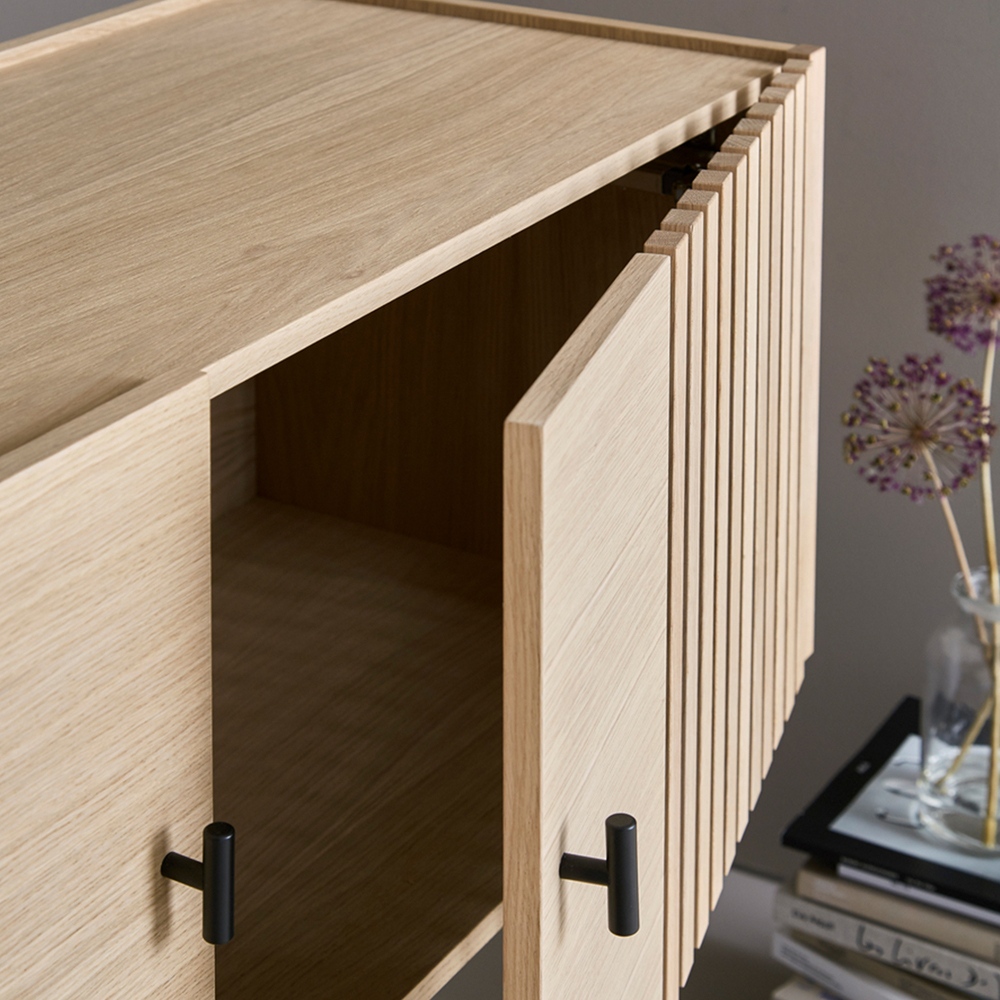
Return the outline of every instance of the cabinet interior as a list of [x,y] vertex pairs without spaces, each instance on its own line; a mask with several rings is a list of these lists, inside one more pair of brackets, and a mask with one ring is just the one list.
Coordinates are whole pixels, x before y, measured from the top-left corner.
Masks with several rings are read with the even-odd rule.
[[611,184],[357,321],[213,400],[213,690],[215,815],[238,829],[236,938],[216,953],[218,997],[430,997],[500,928],[502,891],[502,442],[505,417],[675,202],[634,176]]

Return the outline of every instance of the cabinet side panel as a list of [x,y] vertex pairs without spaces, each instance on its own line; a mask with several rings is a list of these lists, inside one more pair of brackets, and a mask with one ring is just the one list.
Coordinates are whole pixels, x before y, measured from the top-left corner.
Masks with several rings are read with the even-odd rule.
[[0,974],[0,996],[7,1000],[100,997],[205,1000],[214,994],[213,949],[201,940],[201,894],[160,876],[159,864],[171,849],[200,859],[202,828],[212,820],[209,515],[209,410],[206,378],[199,377],[150,400],[149,386],[135,391],[139,401],[130,413],[120,399],[104,408],[108,421],[80,418],[87,433],[0,481],[0,527],[4,540],[0,579],[0,626],[5,648],[0,674],[0,794],[5,816],[0,832],[0,939],[9,958]]

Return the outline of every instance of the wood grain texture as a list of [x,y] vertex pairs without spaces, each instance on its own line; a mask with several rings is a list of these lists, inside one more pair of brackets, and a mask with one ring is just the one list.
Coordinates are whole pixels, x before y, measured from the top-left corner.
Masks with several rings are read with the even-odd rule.
[[[768,770],[773,754],[775,593],[772,576],[776,557],[775,498],[777,475],[777,418],[776,365],[772,365],[772,338],[772,303],[772,284],[781,264],[772,265],[772,155],[773,139],[771,123],[765,119],[745,119],[737,125],[733,138],[742,137],[759,144],[759,176],[758,217],[759,223],[758,262],[757,438],[756,443],[757,466],[755,508],[754,573],[754,663],[760,667],[755,672],[753,725],[759,732],[760,771],[761,783]],[[756,796],[751,802],[751,810],[756,803]]]
[[248,380],[211,400],[212,494],[212,520],[247,502],[257,495],[256,420],[256,397],[254,380]]
[[[741,810],[739,833],[741,837],[759,793],[761,781],[761,727],[759,722],[762,658],[758,644],[762,619],[759,592],[756,587],[756,526],[758,514],[756,505],[759,477],[763,464],[758,462],[757,447],[759,356],[759,318],[760,146],[756,137],[732,135],[723,144],[723,155],[745,159],[747,165],[746,198],[746,324],[744,413],[742,423],[744,439],[743,513],[741,591],[741,628],[746,670],[741,672],[741,753],[746,755],[748,766],[745,808]],[[718,166],[714,157],[709,166]]]
[[740,789],[744,786],[739,724],[740,718],[742,656],[740,618],[742,605],[741,588],[743,509],[743,434],[741,422],[744,405],[746,242],[746,213],[745,209],[746,169],[744,161],[737,157],[732,162],[732,170],[702,170],[694,181],[694,189],[715,191],[720,197],[720,374],[728,373],[728,393],[725,382],[720,381],[720,449],[725,449],[727,463],[718,467],[728,499],[727,544],[722,548],[725,558],[716,564],[728,588],[726,632],[726,738],[725,871],[729,870],[735,856],[740,812]]
[[768,414],[768,442],[773,450],[769,457],[774,464],[773,493],[768,497],[769,566],[767,574],[768,597],[774,601],[773,612],[767,616],[773,630],[773,650],[768,659],[771,684],[770,713],[772,750],[777,747],[784,728],[788,647],[788,565],[790,378],[789,368],[790,328],[790,291],[784,288],[785,274],[790,275],[790,261],[785,262],[790,253],[791,211],[786,192],[791,193],[792,169],[786,170],[786,161],[791,165],[792,135],[785,132],[785,110],[783,104],[758,102],[748,110],[747,119],[769,122],[772,132],[771,181],[771,222],[770,353],[771,391]]
[[711,578],[704,554],[704,522],[714,518],[714,498],[705,493],[705,413],[708,400],[714,401],[713,386],[705,387],[715,374],[706,372],[704,315],[705,225],[701,212],[693,209],[674,209],[661,222],[663,230],[684,233],[688,236],[689,265],[688,269],[687,392],[685,575],[684,670],[683,852],[687,879],[693,879],[693,891],[686,896],[682,950],[692,954],[704,938],[710,910],[709,859],[711,848],[711,739],[714,695],[711,666],[714,634],[704,623],[705,582]]
[[[767,99],[763,106],[776,105],[783,108],[785,123],[783,234],[782,277],[782,327],[787,333],[783,345],[782,371],[788,382],[788,404],[787,435],[788,474],[789,492],[786,502],[787,532],[787,615],[783,721],[789,718],[796,694],[799,652],[798,623],[799,584],[798,543],[800,514],[801,418],[801,232],[802,214],[799,199],[801,195],[803,139],[796,110],[797,94],[795,87],[771,86],[762,93]],[[793,82],[802,78],[788,75],[786,79]]]
[[213,952],[201,939],[201,894],[161,878],[158,866],[169,849],[200,857],[203,826],[212,821],[209,512],[209,424],[207,378],[189,375],[161,377],[0,459],[0,523],[5,539],[0,577],[0,621],[4,636],[0,717],[0,797],[6,814],[0,832],[0,932],[6,956],[0,987],[4,1000],[77,998],[86,995],[206,1000],[213,995]]
[[803,265],[803,341],[802,356],[803,388],[802,423],[803,428],[802,509],[802,530],[800,534],[800,589],[802,605],[800,616],[800,670],[796,686],[801,685],[804,674],[804,663],[814,649],[817,487],[818,483],[818,409],[820,350],[822,250],[826,49],[813,46],[799,46],[792,51],[802,58],[788,61],[785,66],[787,72],[804,71],[806,85],[805,95]]
[[[734,382],[740,385],[739,406],[734,392],[732,419],[734,439],[734,474],[732,486],[734,490],[738,464],[739,492],[732,502],[737,505],[732,516],[741,518],[739,532],[732,532],[731,539],[740,560],[739,583],[736,589],[736,622],[731,618],[730,627],[735,633],[739,660],[738,715],[739,746],[735,841],[740,840],[748,820],[755,767],[752,753],[753,635],[753,573],[756,418],[757,220],[753,193],[760,187],[752,153],[736,144],[738,152],[728,151],[716,154],[710,162],[710,168],[734,173],[734,279],[733,283],[734,343]],[[740,437],[738,454],[735,440]]]
[[[727,679],[728,675],[726,631],[729,586],[728,563],[729,396],[731,392],[731,336],[728,326],[730,305],[722,309],[721,248],[723,239],[731,240],[731,234],[723,231],[721,223],[722,205],[729,202],[721,191],[691,188],[678,202],[683,209],[700,211],[704,217],[705,239],[703,302],[704,332],[704,424],[703,477],[710,516],[703,518],[702,634],[711,634],[709,669],[712,711],[709,723],[711,754],[711,839],[709,867],[709,909],[714,908],[721,893],[725,869],[725,844]],[[725,268],[727,289],[732,267]],[[733,183],[726,174],[720,187]]]
[[[665,1000],[675,1000],[686,977],[682,938],[685,913],[691,913],[685,902],[685,893],[691,893],[690,865],[686,864],[683,851],[684,785],[684,679],[685,569],[684,552],[686,533],[685,503],[686,499],[687,337],[673,335],[670,346],[667,553],[667,649],[666,794],[663,986]],[[644,252],[670,257],[671,279],[669,331],[687,330],[690,254],[687,234],[657,230],[646,241]]]
[[448,16],[472,18],[539,29],[560,31],[643,44],[666,46],[767,61],[784,62],[794,47],[788,44],[696,31],[669,28],[605,18],[564,13],[505,4],[463,0],[350,0],[355,2]]
[[668,196],[608,186],[514,236],[257,377],[259,477],[261,495],[462,549],[500,557],[502,550],[502,425],[506,416],[628,262],[671,204]]
[[[776,67],[773,62],[328,0],[213,0],[13,66],[0,73],[0,173],[7,179],[0,228],[3,300],[18,304],[0,344],[8,363],[0,376],[0,452],[11,449],[178,363],[208,371],[214,396],[749,106]],[[121,16],[151,17],[155,5]]]
[[803,671],[804,659],[802,655],[805,605],[804,601],[802,556],[804,521],[807,516],[803,481],[805,441],[802,418],[807,386],[803,379],[804,339],[804,320],[803,305],[805,262],[804,249],[806,118],[806,77],[800,73],[781,73],[774,76],[775,84],[767,90],[791,101],[794,114],[794,173],[792,203],[792,308],[793,342],[791,370],[793,429],[791,437],[793,485],[793,515],[790,521],[790,546],[794,561],[794,571],[790,568],[790,577],[797,583],[791,590],[795,597],[794,642],[794,655],[789,665],[788,691],[785,710],[790,713]]
[[83,43],[99,41],[122,30],[144,26],[160,18],[182,13],[212,0],[139,0],[139,2],[125,5],[66,23],[19,38],[0,43],[0,72],[43,56],[55,55],[66,49]]
[[217,954],[218,997],[356,997],[362,994],[414,999],[431,997],[499,924],[501,895],[501,563],[259,498],[215,521],[213,548],[213,624],[216,811],[234,823],[241,837],[237,857],[238,926],[236,938]]
[[[659,995],[662,990],[666,709],[667,497],[670,367],[670,263],[654,255],[637,255],[511,413],[505,425],[504,673],[505,787],[504,941],[505,996],[513,1000]],[[641,927],[635,936],[620,939],[608,933],[606,893],[598,887],[559,880],[559,860],[564,851],[602,857],[605,816],[631,810],[638,823]]]

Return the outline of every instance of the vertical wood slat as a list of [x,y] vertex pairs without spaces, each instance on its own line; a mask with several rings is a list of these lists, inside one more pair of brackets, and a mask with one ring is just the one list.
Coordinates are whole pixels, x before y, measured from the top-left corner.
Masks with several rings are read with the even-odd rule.
[[[811,152],[805,151],[805,85],[811,62],[794,59],[746,116],[646,244],[645,251],[676,254],[684,233],[689,239],[687,382],[673,368],[672,391],[686,395],[689,419],[684,445],[674,435],[671,447],[675,459],[684,454],[686,490],[672,482],[674,532],[684,520],[685,560],[673,573],[669,617],[685,642],[679,674],[684,707],[670,706],[671,723],[683,727],[668,738],[668,772],[680,765],[682,792],[670,798],[673,822],[684,856],[668,866],[666,956],[668,998],[685,978],[773,755],[802,677],[803,635],[811,633],[808,589],[802,553],[816,527],[803,524],[810,502],[815,507],[815,483],[809,484],[818,364],[818,278],[809,274],[819,253],[819,233],[810,229],[812,259],[804,259],[809,211],[818,229],[818,181],[805,168],[822,137],[813,133]],[[803,341],[810,321],[815,355]]]
[[786,712],[790,713],[803,671],[803,654],[806,606],[803,593],[804,588],[802,554],[804,541],[806,492],[803,488],[805,434],[802,415],[808,387],[803,378],[804,336],[803,319],[805,159],[805,75],[782,72],[774,76],[768,91],[787,104],[791,101],[794,121],[793,130],[793,161],[791,255],[791,303],[793,344],[791,361],[792,393],[791,409],[792,427],[790,438],[793,494],[791,498],[789,580],[795,603],[794,638],[790,656]]
[[757,450],[759,341],[759,319],[760,223],[759,206],[761,153],[759,140],[751,137],[732,135],[721,146],[724,155],[745,157],[747,165],[746,210],[747,226],[746,327],[744,437],[744,512],[741,629],[745,645],[748,670],[749,691],[741,703],[741,747],[749,756],[748,781],[745,810],[741,814],[740,837],[744,831],[761,786],[761,727],[759,722],[762,657],[758,655],[757,645],[762,624],[758,611],[759,592],[755,593],[758,460]]
[[[773,755],[775,648],[776,595],[773,584],[776,543],[775,513],[777,470],[777,394],[773,386],[777,368],[772,359],[773,347],[777,346],[777,329],[772,330],[772,290],[775,271],[772,250],[772,214],[773,138],[771,122],[765,119],[744,118],[735,128],[733,139],[759,143],[760,149],[757,413],[757,469],[755,507],[754,616],[754,662],[761,667],[755,674],[755,698],[754,727],[760,727],[759,749],[761,782],[768,772]],[[756,802],[756,795],[751,802],[751,810]]]
[[776,749],[784,728],[786,692],[786,666],[789,653],[788,634],[788,585],[789,409],[790,375],[788,370],[790,298],[786,309],[786,295],[791,293],[784,286],[785,261],[790,248],[785,233],[787,223],[790,232],[790,215],[786,221],[785,194],[786,137],[784,108],[782,104],[758,102],[747,111],[748,121],[766,120],[772,129],[771,200],[771,330],[770,351],[771,391],[768,415],[768,439],[773,450],[772,459],[776,464],[773,483],[774,493],[768,501],[769,546],[773,544],[773,560],[768,571],[768,596],[774,600],[773,617],[773,640],[771,719],[771,747]]
[[802,318],[802,212],[804,136],[802,111],[804,90],[802,77],[789,74],[777,74],[774,84],[765,89],[766,103],[782,105],[785,119],[783,245],[788,248],[782,258],[782,313],[788,317],[787,358],[789,405],[787,458],[789,467],[787,586],[787,614],[785,676],[785,721],[790,716],[798,684],[800,653],[799,605],[800,577],[799,541],[802,504],[801,492]]
[[[672,391],[684,394],[689,409],[685,442],[672,437],[672,476],[682,455],[687,488],[671,483],[673,537],[683,520],[684,566],[674,565],[669,612],[675,641],[683,637],[682,665],[670,664],[684,706],[671,705],[667,768],[675,774],[679,763],[682,789],[668,799],[668,834],[678,838],[684,856],[668,866],[665,970],[667,997],[685,981],[721,885],[773,757],[802,676],[803,634],[811,634],[811,619],[800,623],[799,605],[809,601],[802,559],[811,529],[803,524],[809,499],[809,453],[819,360],[803,342],[808,310],[812,308],[813,343],[818,345],[818,282],[804,257],[808,183],[816,205],[816,178],[807,174],[805,141],[803,80],[811,63],[794,59],[746,116],[647,243],[646,252],[676,254],[688,236],[686,383],[673,368]],[[813,259],[818,256],[818,234],[811,231]]]
[[744,120],[737,124],[730,142],[743,144],[748,152],[757,145],[760,165],[756,208],[752,204],[752,197],[748,198],[749,210],[757,214],[757,276],[757,372],[756,454],[757,472],[755,483],[754,508],[753,660],[754,672],[752,728],[753,736],[751,748],[759,763],[759,780],[754,782],[751,790],[750,809],[754,808],[772,758],[773,661],[774,649],[773,594],[768,584],[768,572],[774,561],[774,551],[769,539],[770,511],[767,503],[774,503],[772,482],[776,463],[769,432],[771,396],[771,122]]
[[823,178],[826,56],[825,48],[803,45],[790,50],[792,57],[783,65],[784,74],[805,76],[803,210],[802,372],[803,382],[802,405],[802,491],[800,543],[800,642],[797,687],[801,685],[804,674],[804,662],[814,651],[816,524],[818,473],[818,409],[820,350]]
[[747,759],[741,754],[740,709],[743,686],[741,677],[743,664],[740,629],[744,454],[741,422],[744,406],[746,239],[746,165],[744,159],[735,157],[732,169],[701,170],[693,182],[693,189],[715,191],[720,197],[720,312],[721,342],[725,348],[720,355],[729,372],[729,390],[722,405],[728,407],[724,415],[720,409],[720,426],[728,446],[727,483],[727,533],[724,562],[721,566],[728,586],[725,629],[726,641],[726,744],[724,869],[728,871],[733,861],[740,831],[741,789],[746,786],[742,771]]
[[[728,466],[721,464],[721,438],[725,438],[726,463],[728,459],[728,431],[720,435],[721,387],[729,391],[729,365],[722,371],[719,316],[720,212],[721,196],[714,191],[690,189],[679,198],[678,209],[702,213],[704,230],[703,299],[703,356],[704,360],[702,477],[703,482],[701,611],[703,647],[701,739],[703,763],[709,773],[702,775],[701,790],[710,797],[708,808],[709,846],[706,852],[708,891],[707,910],[713,909],[721,893],[724,874],[726,685],[725,620],[728,592],[728,573],[719,571],[720,549],[727,543],[719,541],[722,530],[728,531],[728,511],[721,508],[728,503]],[[719,487],[720,468],[726,479],[726,492]],[[728,423],[728,398],[724,416]]]
[[722,816],[719,844],[721,858],[712,891],[713,908],[721,892],[722,882],[735,857],[738,754],[738,663],[733,657],[729,610],[735,605],[738,582],[738,560],[734,563],[731,535],[731,480],[736,469],[733,453],[732,402],[735,382],[733,376],[733,221],[734,176],[728,172],[703,170],[694,178],[691,194],[716,199],[718,232],[715,238],[717,246],[718,386],[716,483],[718,494],[715,574],[716,592],[716,658],[714,790]]
[[[683,980],[683,954],[681,945],[685,893],[691,888],[683,882],[682,853],[682,793],[684,692],[684,545],[686,526],[684,514],[686,466],[687,337],[671,336],[670,363],[670,420],[668,467],[667,582],[667,694],[665,863],[664,870],[664,1000],[676,1000]],[[689,250],[689,238],[683,233],[656,231],[647,242],[643,252],[671,257],[670,330],[687,330]]]
[[[740,461],[742,466],[740,507],[742,522],[740,537],[740,585],[738,589],[740,686],[739,705],[739,773],[736,839],[742,838],[749,816],[750,804],[755,782],[759,786],[759,754],[753,754],[754,736],[751,725],[754,670],[753,657],[753,554],[756,483],[756,409],[758,245],[758,222],[753,192],[759,190],[759,145],[744,149],[730,137],[709,163],[709,168],[736,171],[734,250],[737,266],[734,278],[734,316],[742,320],[740,326],[734,325],[735,343],[742,348],[742,364],[734,367],[734,378],[742,384],[742,409],[733,411],[733,428],[742,430]],[[737,305],[743,315],[737,316]]]
[[[690,250],[688,330],[688,391],[686,592],[688,596],[685,624],[685,787],[684,844],[694,868],[694,885],[692,927],[691,953],[699,946],[707,929],[710,910],[710,865],[712,834],[712,735],[714,684],[711,668],[713,650],[711,574],[714,568],[714,549],[706,553],[706,525],[714,525],[714,494],[708,491],[706,444],[709,436],[706,406],[714,398],[715,354],[708,356],[705,334],[705,263],[706,229],[702,213],[696,209],[673,209],[662,221],[660,229],[688,234]],[[714,440],[714,408],[711,433]]]

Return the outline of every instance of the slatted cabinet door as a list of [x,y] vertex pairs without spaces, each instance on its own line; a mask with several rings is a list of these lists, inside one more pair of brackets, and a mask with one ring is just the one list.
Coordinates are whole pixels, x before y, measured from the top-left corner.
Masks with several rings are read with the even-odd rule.
[[209,404],[205,377],[153,380],[0,458],[0,763],[0,996],[5,1000],[74,1000],[95,995],[105,1000],[207,1000],[214,995],[214,950],[201,939],[201,893],[160,877],[159,864],[169,849],[201,859],[202,828],[212,821],[209,514]]
[[[634,258],[506,419],[504,439],[504,810],[504,993],[506,1000],[659,1000],[663,994],[663,886],[665,791],[666,646],[671,259],[642,253]],[[605,818],[621,811],[637,819],[640,929],[633,937],[615,937],[609,930],[606,888],[559,878],[562,853],[605,858]]]

